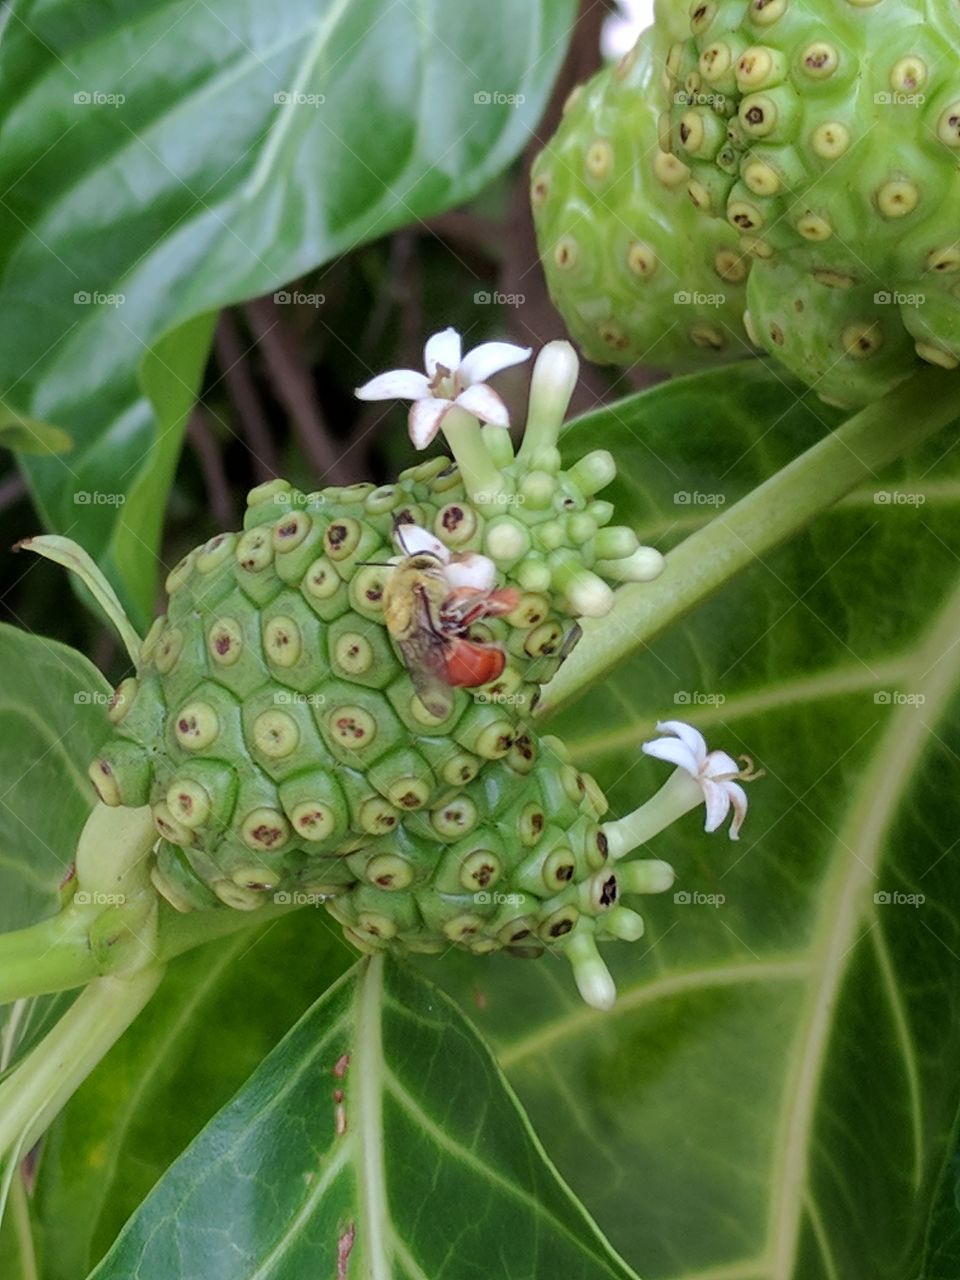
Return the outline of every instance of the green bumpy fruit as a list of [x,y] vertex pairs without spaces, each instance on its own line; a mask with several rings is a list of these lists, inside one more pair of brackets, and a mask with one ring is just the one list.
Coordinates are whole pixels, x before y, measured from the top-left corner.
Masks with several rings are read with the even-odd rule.
[[533,165],[531,197],[538,242],[549,291],[570,332],[588,357],[601,363],[630,364],[640,362],[676,373],[751,355],[744,328],[745,286],[751,259],[739,246],[736,231],[700,213],[685,197],[689,168],[658,146],[657,84],[662,58],[658,32],[651,28],[617,65],[607,67],[570,96],[561,126]]
[[[631,531],[610,526],[613,508],[593,495],[614,476],[609,455],[595,452],[562,473],[555,449],[537,464],[555,463],[552,473],[506,462],[509,502],[480,511],[469,501],[456,466],[438,457],[409,470],[392,486],[357,485],[304,495],[278,480],[250,492],[243,532],[218,535],[186,557],[167,577],[168,607],[145,639],[137,672],[118,686],[108,713],[115,732],[91,767],[91,777],[104,803],[151,807],[160,838],[152,874],[157,889],[180,911],[221,906],[250,911],[268,902],[323,901],[357,947],[437,951],[451,946],[535,956],[551,944],[583,947],[595,938],[637,936],[637,916],[618,904],[618,880],[606,865],[608,845],[598,823],[607,805],[595,780],[573,768],[561,743],[537,735],[527,721],[540,689],[578,634],[574,604],[583,581],[602,584],[588,566],[610,573],[636,560],[639,545]],[[499,642],[508,658],[501,676],[483,688],[456,691],[450,715],[440,721],[424,707],[386,626],[384,599],[396,521],[430,528],[451,550],[483,551],[496,561],[506,585],[519,587],[519,602],[509,614],[477,624],[470,636]]]
[[665,62],[671,102],[661,132],[674,157],[691,168],[687,191],[697,207],[726,221],[741,233],[740,247],[755,258],[749,281],[750,326],[754,339],[830,400],[853,405],[872,400],[918,369],[923,361],[954,369],[960,361],[960,16],[954,0],[839,0],[827,10],[795,0],[695,0],[690,9],[691,38],[673,44]]

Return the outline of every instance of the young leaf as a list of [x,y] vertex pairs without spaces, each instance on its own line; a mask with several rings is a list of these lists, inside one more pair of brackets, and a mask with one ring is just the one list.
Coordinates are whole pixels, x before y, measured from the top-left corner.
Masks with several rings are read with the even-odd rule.
[[142,625],[153,601],[158,527],[182,429],[208,351],[212,312],[227,303],[273,289],[354,246],[470,198],[520,151],[541,113],[576,10],[572,0],[490,0],[485,5],[394,4],[384,0],[292,0],[264,14],[240,0],[210,6],[181,0],[162,6],[139,0],[83,18],[72,0],[15,0],[0,49],[0,76],[8,88],[0,120],[5,140],[0,175],[6,195],[0,213],[0,383],[15,387],[17,409],[40,412],[70,431],[77,443],[69,459],[25,462],[45,522],[81,541],[109,569],[136,626]]
[[[549,724],[608,789],[614,817],[627,811],[664,781],[664,768],[639,754],[657,719],[680,718],[700,726],[710,746],[753,756],[768,775],[749,786],[750,811],[738,845],[704,833],[701,809],[651,843],[647,852],[675,864],[675,892],[633,901],[647,919],[646,947],[607,948],[620,993],[614,1012],[600,1016],[578,1006],[548,967],[430,961],[440,982],[460,963],[463,996],[481,987],[478,1015],[548,1150],[615,1244],[647,1280],[847,1280],[916,1280],[932,1219],[957,1192],[941,1178],[955,1141],[960,1094],[960,820],[958,688],[960,684],[960,461],[949,434],[839,503],[797,541],[763,560]],[[812,443],[832,421],[809,392],[801,403],[777,374],[759,365],[676,382],[584,418],[570,430],[571,450],[601,438],[622,467],[611,496],[630,513],[642,540],[669,547]],[[947,1244],[935,1280],[956,1276]]]
[[423,979],[380,958],[360,962],[318,1001],[156,1186],[91,1277],[101,1280],[153,1275],[169,1280],[236,1280],[237,1275],[293,1280],[308,1274],[359,1280],[479,1280],[502,1275],[521,1280],[567,1275],[582,1280],[625,1280],[633,1274],[608,1246],[590,1219],[558,1178],[480,1038],[453,1005]]
[[41,455],[65,453],[73,447],[72,438],[59,428],[45,422],[23,415],[0,400],[0,445],[25,453]]
[[83,547],[71,540],[57,535],[41,535],[21,540],[16,549],[30,550],[66,568],[78,578],[89,591],[116,629],[133,663],[138,663],[141,644],[140,638],[131,625],[112,587],[102,572]]

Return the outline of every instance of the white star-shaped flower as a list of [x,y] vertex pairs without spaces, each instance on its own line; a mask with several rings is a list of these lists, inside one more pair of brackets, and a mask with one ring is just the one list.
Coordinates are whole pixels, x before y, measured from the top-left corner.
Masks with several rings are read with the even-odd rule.
[[377,376],[356,390],[355,395],[363,400],[406,399],[413,401],[408,415],[410,437],[416,448],[423,449],[435,438],[444,416],[454,403],[485,423],[505,428],[510,425],[507,410],[502,398],[485,382],[491,375],[530,358],[531,349],[504,342],[485,342],[462,357],[461,336],[455,329],[449,327],[429,338],[424,349],[425,373],[404,369],[390,371]]
[[729,838],[737,840],[748,809],[748,797],[738,780],[750,780],[758,776],[748,759],[742,766],[724,751],[708,751],[705,740],[699,731],[684,722],[669,720],[656,723],[657,732],[673,735],[641,744],[645,754],[673,764],[689,773],[702,789],[706,812],[705,831],[712,832],[719,828],[732,808],[734,816],[729,829]]

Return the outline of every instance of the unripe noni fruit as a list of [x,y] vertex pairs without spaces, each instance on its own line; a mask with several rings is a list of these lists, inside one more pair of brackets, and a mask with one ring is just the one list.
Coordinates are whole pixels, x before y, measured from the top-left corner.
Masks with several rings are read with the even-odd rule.
[[[167,576],[168,606],[145,639],[136,675],[119,685],[108,713],[115,731],[90,769],[99,797],[108,804],[151,805],[158,834],[153,879],[160,892],[180,911],[217,907],[251,910],[269,902],[324,901],[358,947],[432,951],[455,945],[480,952],[502,949],[533,956],[576,935],[581,951],[589,940],[636,934],[635,914],[616,908],[619,891],[599,822],[607,804],[594,780],[574,769],[561,742],[539,738],[528,719],[540,688],[576,640],[581,606],[606,608],[609,589],[593,569],[628,577],[638,549],[634,534],[609,525],[613,509],[593,496],[614,474],[609,454],[589,454],[564,473],[554,453],[504,465],[504,500],[479,509],[467,497],[456,466],[439,457],[407,470],[393,486],[356,485],[303,495],[281,480],[251,492],[242,532],[220,534],[186,556]],[[499,644],[507,659],[500,674],[484,687],[453,690],[452,709],[442,720],[428,712],[387,624],[383,600],[404,527],[430,530],[450,551],[481,551],[497,565],[499,588],[515,588],[515,608],[472,627],[469,639]]]
[[[540,252],[550,294],[574,339],[589,358],[602,363],[647,364],[675,373],[745,357],[751,353],[742,320],[751,256],[740,247],[736,231],[701,212],[687,198],[690,168],[658,145],[658,125],[666,105],[662,93],[662,57],[667,42],[652,27],[617,65],[607,67],[570,95],[560,127],[533,165],[531,199]],[[699,143],[704,152],[722,143],[726,125],[708,120],[711,133]]]
[[[689,197],[740,233],[740,248],[755,259],[750,278],[750,316],[756,340],[829,398],[863,404],[928,362],[950,368],[960,363],[960,224],[960,9],[945,0],[839,0],[828,9],[795,0],[695,0],[690,9],[690,37],[672,44],[665,61],[671,104],[664,140],[677,162],[689,166]],[[782,314],[799,299],[805,304],[802,318]],[[700,139],[726,136],[718,149]]]

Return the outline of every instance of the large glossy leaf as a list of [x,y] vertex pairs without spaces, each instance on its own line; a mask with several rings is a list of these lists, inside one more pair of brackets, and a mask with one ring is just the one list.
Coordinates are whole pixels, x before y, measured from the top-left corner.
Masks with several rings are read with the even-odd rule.
[[35,1201],[42,1280],[72,1280],[87,1275],[152,1186],[208,1120],[226,1102],[313,1001],[356,958],[325,911],[309,910],[204,947],[175,961],[157,995],[72,1100],[45,1140]]
[[[578,1004],[562,964],[458,961],[429,961],[429,971],[473,1006],[552,1157],[617,1247],[648,1280],[916,1280],[931,1233],[930,1277],[956,1277],[956,1177],[949,1174],[960,1093],[960,737],[956,693],[960,670],[960,479],[951,436],[856,492],[794,544],[770,556],[552,723],[607,788],[615,814],[626,812],[664,780],[664,767],[639,753],[657,718],[680,717],[700,725],[712,745],[755,756],[768,775],[751,786],[751,811],[739,845],[702,832],[702,814],[691,814],[648,849],[677,866],[676,893],[639,901],[649,924],[642,944],[607,948],[622,994],[612,1014],[595,1014]],[[826,425],[818,402],[803,406],[775,375],[758,365],[672,384],[584,420],[570,431],[570,451],[602,443],[616,452],[623,473],[615,495],[647,538],[666,547],[814,441]]]
[[362,241],[471,197],[521,149],[542,109],[575,9],[573,0],[492,0],[484,6],[378,0],[287,0],[266,8],[240,0],[214,5],[133,0],[121,6],[76,5],[70,0],[14,0],[0,43],[0,78],[3,82],[0,230],[0,391],[12,406],[67,428],[76,443],[70,456],[25,462],[32,488],[49,525],[84,542],[111,570],[127,601],[143,615],[152,604],[158,525],[184,419],[200,376],[209,341],[211,311],[228,302],[267,291]]
[[98,1279],[233,1280],[250,1277],[298,1280],[309,1274],[360,1280],[479,1280],[504,1275],[520,1280],[559,1276],[590,1280],[631,1275],[553,1171],[483,1043],[444,996],[408,971],[376,959],[352,969],[312,1008],[157,1185],[93,1275]]
[[[109,728],[105,712],[109,688],[101,674],[79,653],[57,642],[0,623],[0,668],[4,672],[0,698],[0,931],[24,927],[54,913],[58,905],[58,885],[71,864],[78,836],[95,798],[85,770]],[[12,1042],[0,1042],[0,1064],[5,1066],[40,1034],[51,1016],[69,1000],[69,995],[52,1000],[32,1001],[0,1009],[0,1025],[7,1026]],[[30,572],[34,562],[25,559],[24,570]]]

